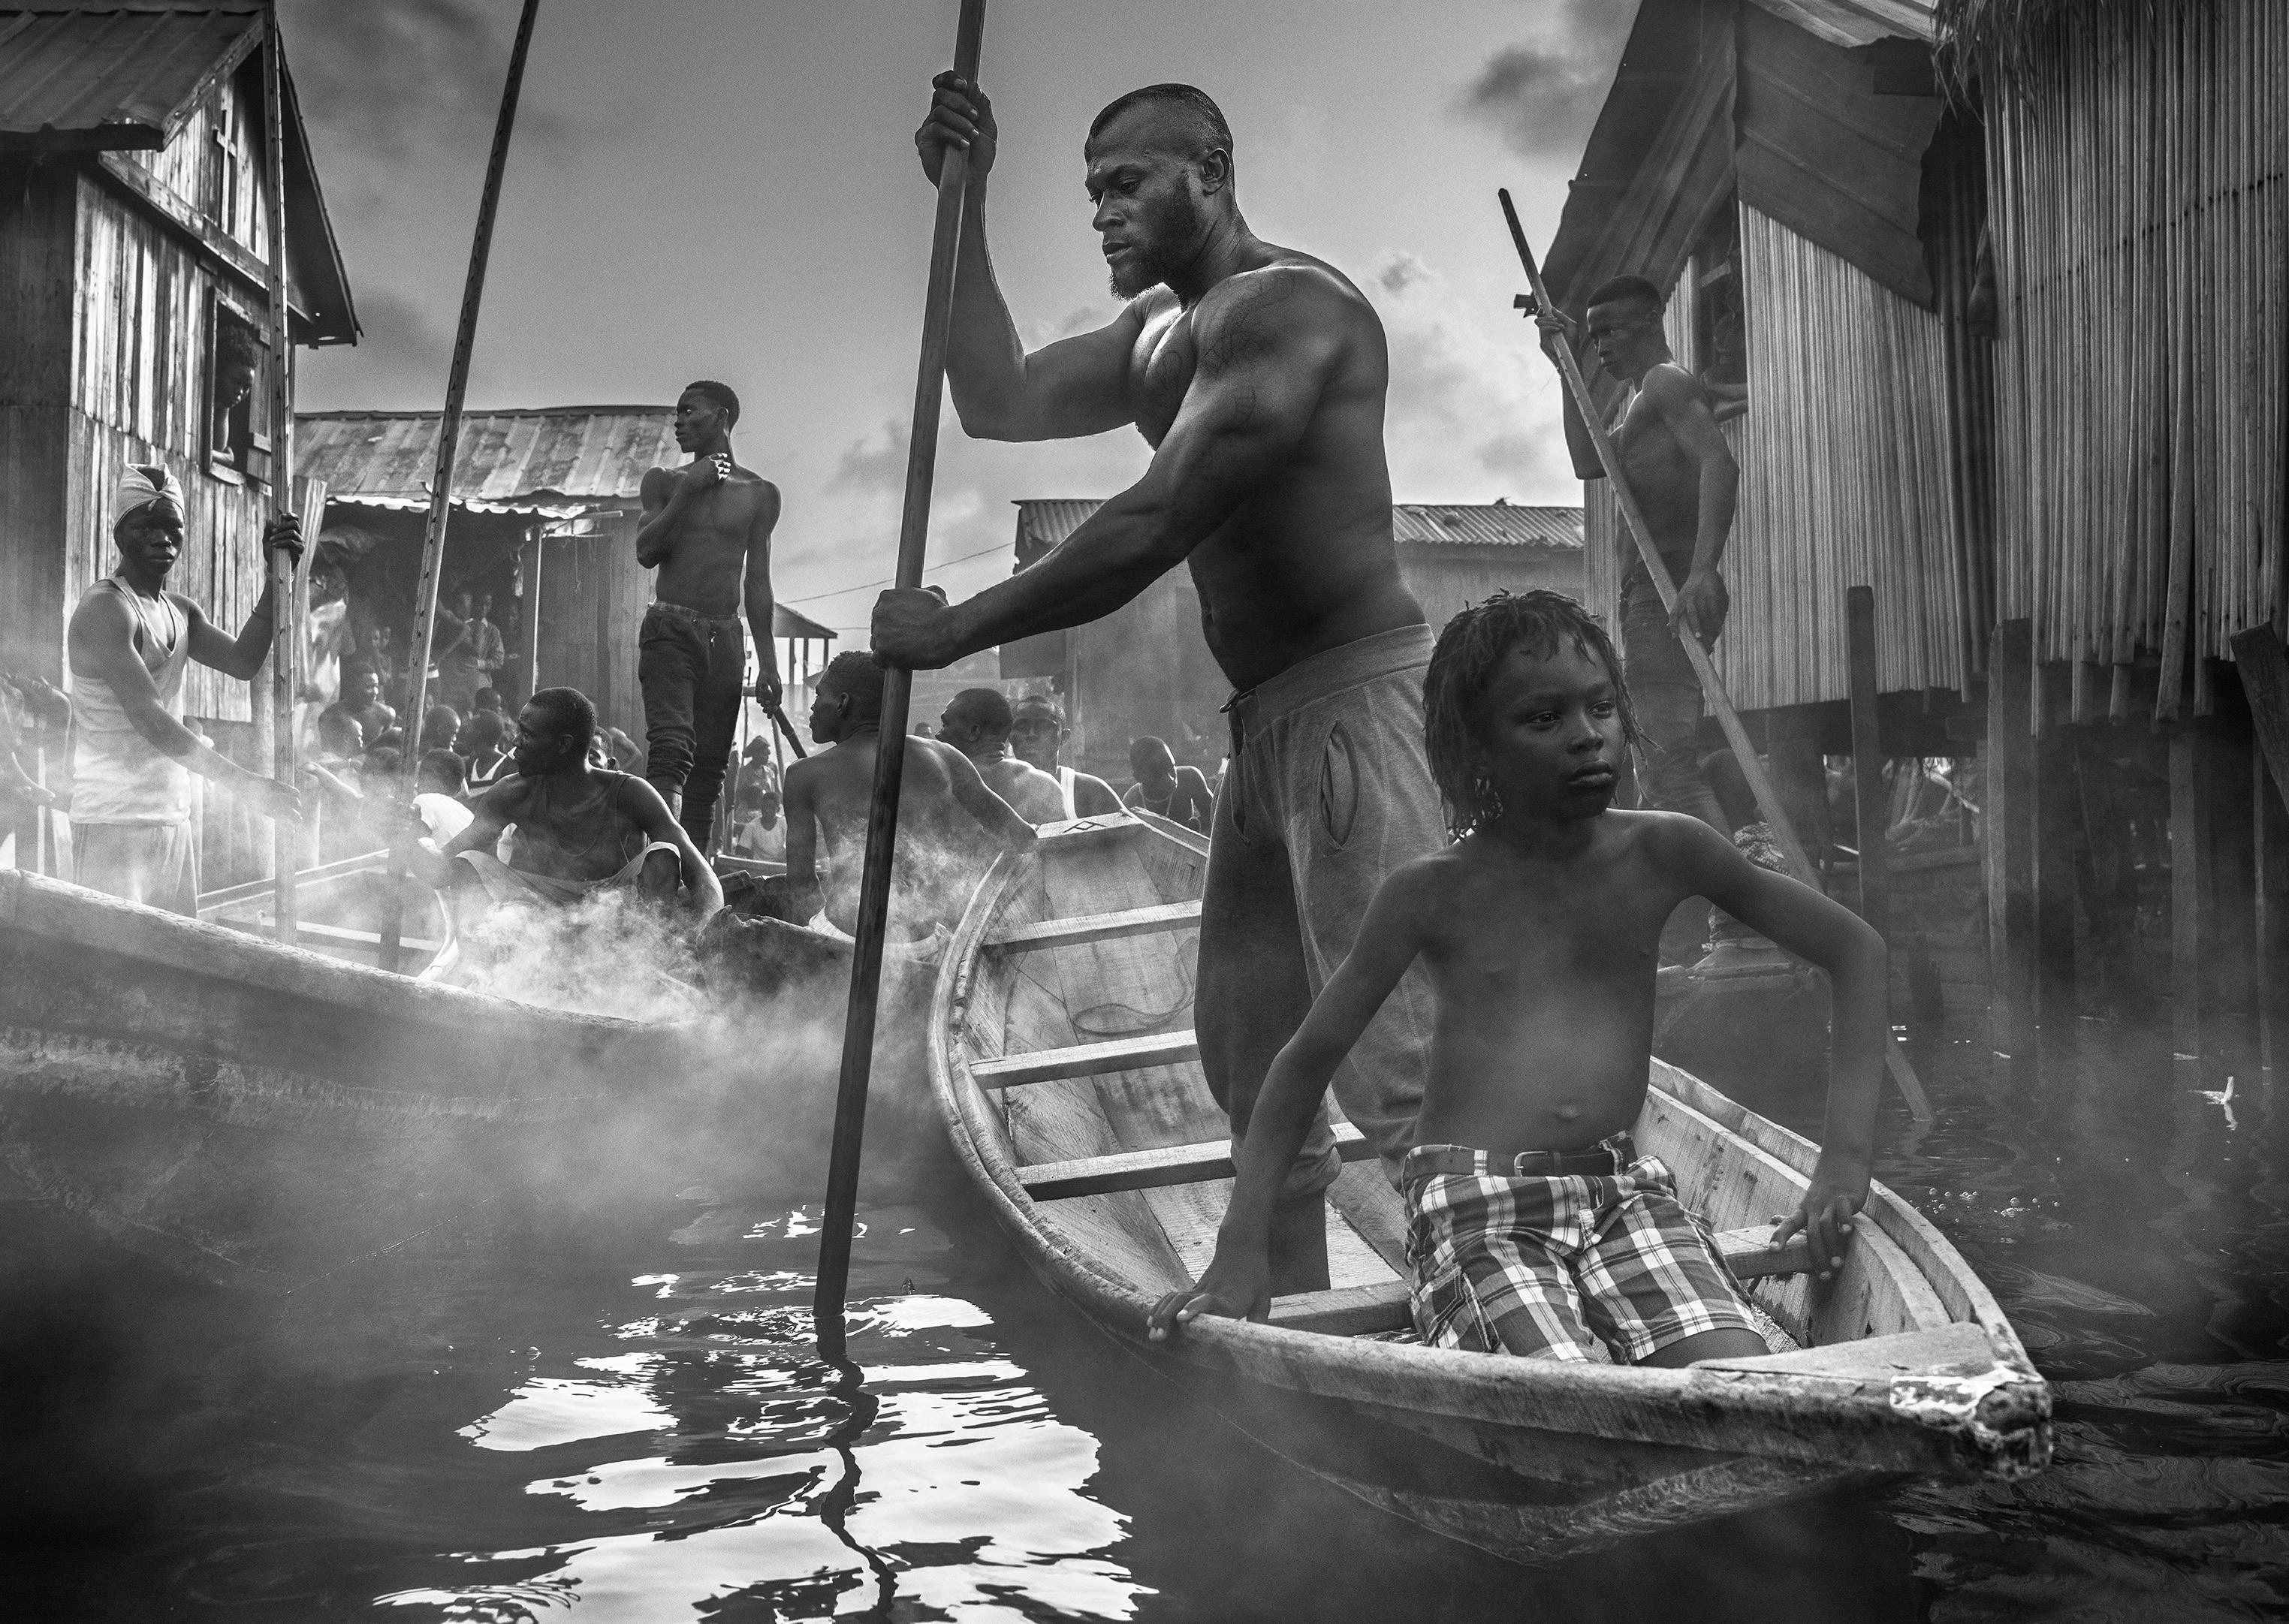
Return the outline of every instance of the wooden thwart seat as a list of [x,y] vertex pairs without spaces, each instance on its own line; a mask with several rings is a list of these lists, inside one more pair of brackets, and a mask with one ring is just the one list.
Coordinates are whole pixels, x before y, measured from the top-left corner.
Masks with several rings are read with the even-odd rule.
[[1102,913],[1041,920],[1010,927],[987,937],[985,944],[1012,951],[1073,945],[1197,927],[1200,915],[1200,903],[1195,900]]
[[972,1063],[969,1074],[978,1087],[993,1089],[1182,1063],[1199,1058],[1199,1047],[1194,1031],[1183,1031],[1025,1053]]
[[[1040,1201],[1184,1184],[1235,1176],[1226,1141],[1212,1141],[1020,1167],[1017,1174],[1029,1197]],[[1346,1162],[1373,1158],[1374,1149],[1354,1126],[1340,1122],[1332,1125],[1340,1155]]]
[[[1406,1280],[1397,1278],[1368,1285],[1279,1297],[1272,1304],[1270,1324],[1284,1328],[1332,1335],[1352,1336],[1408,1329],[1411,1325]],[[1767,1246],[1768,1225],[1720,1232],[1716,1238],[1719,1252],[1736,1280],[1743,1280],[1806,1272],[1811,1261],[1804,1240],[1799,1236],[1776,1253]]]

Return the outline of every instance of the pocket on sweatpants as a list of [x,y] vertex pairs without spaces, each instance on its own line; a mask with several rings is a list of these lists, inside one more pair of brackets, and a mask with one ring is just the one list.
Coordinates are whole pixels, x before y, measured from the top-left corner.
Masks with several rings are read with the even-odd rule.
[[1344,848],[1356,825],[1361,796],[1360,770],[1354,743],[1345,724],[1340,719],[1331,724],[1322,745],[1318,798],[1320,832],[1332,850]]

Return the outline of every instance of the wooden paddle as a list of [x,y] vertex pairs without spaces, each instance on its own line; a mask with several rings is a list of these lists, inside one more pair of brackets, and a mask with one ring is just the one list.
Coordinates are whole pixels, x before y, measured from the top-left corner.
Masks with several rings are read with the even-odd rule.
[[[284,83],[281,32],[275,2],[267,9],[265,102],[268,321],[271,335],[269,514],[273,521],[291,508],[292,487],[293,387],[285,243]],[[299,744],[294,716],[306,603],[292,556],[264,549],[274,614],[271,666],[275,778],[291,790],[299,786]],[[273,821],[273,905],[277,941],[291,944],[297,938],[297,882],[303,832],[295,824],[281,819]],[[315,536],[307,536],[306,549],[315,545]]]
[[774,704],[768,707],[770,714],[778,729],[799,760],[807,758],[807,752],[796,734],[781,705]]
[[[1687,626],[1677,639],[1692,666],[1757,803],[1788,862],[1793,877],[1818,890],[1823,888],[1701,640]],[[1569,343],[1554,345],[1558,363],[1599,456],[1630,533],[1667,613],[1676,616],[1677,590],[1658,551]],[[1918,1124],[1933,1121],[1933,1111],[1918,1081],[1887,1026],[1886,1031],[1886,1065]],[[1507,188],[1498,190],[1501,204],[1538,309],[1555,311]]]
[[[885,672],[875,772],[870,807],[814,1305],[815,1333],[823,1359],[845,1364],[843,1320],[903,768],[912,673],[894,667]],[[938,187],[895,581],[900,590],[921,585],[962,213],[968,191],[969,154],[952,147],[945,153]],[[977,80],[985,0],[961,0],[953,72],[968,84]]]
[[[416,621],[410,670],[411,680],[401,767],[403,798],[410,801],[417,785],[430,658],[459,435],[475,330],[505,166],[539,0],[524,0],[509,64],[488,163],[467,275],[432,479],[421,568],[416,588]],[[395,973],[400,967],[405,868],[392,856],[379,956],[381,967]]]

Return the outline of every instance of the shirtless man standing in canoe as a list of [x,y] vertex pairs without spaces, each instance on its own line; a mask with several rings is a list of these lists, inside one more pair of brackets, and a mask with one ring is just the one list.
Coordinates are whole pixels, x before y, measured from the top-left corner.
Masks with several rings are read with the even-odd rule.
[[781,703],[781,687],[772,652],[774,601],[770,574],[770,541],[781,508],[777,486],[733,460],[730,435],[740,412],[737,395],[724,384],[703,379],[685,388],[675,407],[674,429],[679,446],[695,459],[682,469],[651,468],[641,482],[642,516],[636,539],[638,562],[658,571],[655,598],[641,625],[638,675],[645,707],[648,754],[646,775],[699,848],[706,848],[738,720],[746,660],[741,609],[761,654],[755,697],[769,707]]
[[[1388,370],[1385,337],[1370,303],[1332,266],[1254,235],[1237,205],[1232,136],[1212,100],[1188,85],[1156,85],[1120,97],[1096,119],[1084,147],[1087,187],[1121,313],[1106,327],[1025,354],[994,277],[984,217],[997,133],[988,98],[951,74],[940,76],[916,146],[932,181],[949,147],[967,148],[970,172],[948,363],[953,402],[969,434],[1009,442],[1081,436],[1133,424],[1155,449],[1146,474],[1025,571],[957,606],[919,590],[884,594],[873,621],[876,657],[902,667],[938,668],[971,651],[1105,616],[1176,565],[1188,564],[1202,601],[1205,640],[1233,687],[1232,766],[1217,804],[1202,912],[1196,1023],[1205,1075],[1240,1142],[1268,1066],[1352,945],[1371,896],[1392,869],[1446,844],[1439,799],[1424,752],[1422,683],[1432,638],[1396,565],[1383,427]],[[1431,1028],[1428,983],[1412,968],[1336,1075],[1335,1095],[1395,1177],[1421,1101]],[[1327,1284],[1322,1192],[1340,1171],[1336,1144],[1320,1119],[1280,1191],[1271,1247],[1277,1291],[1302,1291]]]

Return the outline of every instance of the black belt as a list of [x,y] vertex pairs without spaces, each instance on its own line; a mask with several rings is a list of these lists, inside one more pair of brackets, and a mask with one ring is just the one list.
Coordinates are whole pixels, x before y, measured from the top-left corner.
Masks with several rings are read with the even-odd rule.
[[739,612],[734,611],[721,615],[710,615],[687,606],[656,600],[648,606],[648,613],[655,611],[709,624],[726,622],[736,624],[740,620]]
[[1635,1148],[1625,1134],[1607,1143],[1580,1151],[1530,1150],[1516,1154],[1506,1166],[1502,1158],[1463,1146],[1441,1145],[1418,1146],[1408,1151],[1402,1166],[1402,1178],[1423,1174],[1476,1174],[1480,1157],[1485,1156],[1488,1172],[1496,1176],[1617,1176],[1636,1158]]

